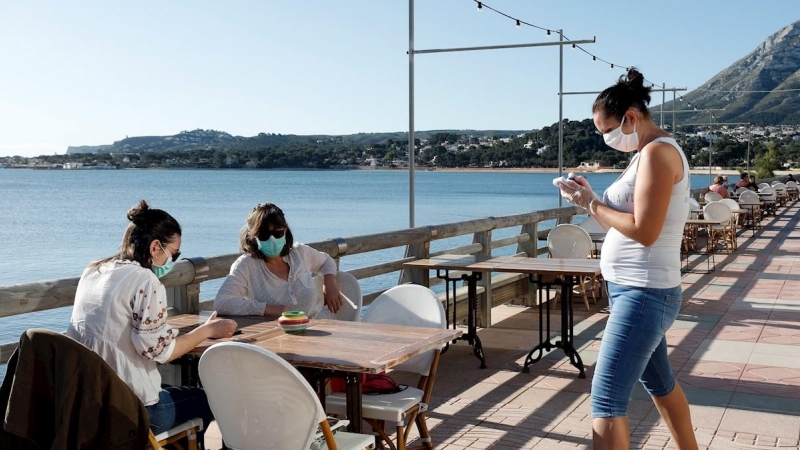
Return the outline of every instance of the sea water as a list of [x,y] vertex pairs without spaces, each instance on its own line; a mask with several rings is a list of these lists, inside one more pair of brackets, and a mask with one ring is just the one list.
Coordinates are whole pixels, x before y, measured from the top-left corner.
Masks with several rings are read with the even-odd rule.
[[[239,233],[249,212],[260,202],[272,202],[282,208],[297,242],[312,242],[338,237],[348,237],[408,228],[409,222],[409,172],[402,170],[328,170],[312,171],[290,170],[115,170],[100,171],[0,169],[0,286],[27,282],[79,276],[89,262],[116,253],[127,222],[126,212],[141,199],[146,199],[152,207],[166,210],[180,222],[183,230],[181,251],[183,257],[212,256],[237,252]],[[462,221],[490,216],[500,216],[558,207],[558,194],[551,182],[556,175],[551,173],[417,171],[414,176],[415,206],[415,225],[420,226]],[[13,342],[28,327],[42,327],[63,331],[69,321],[70,307],[0,319],[0,343]],[[341,258],[341,269],[348,270],[403,257],[403,248]],[[369,292],[397,284],[397,273],[362,281],[362,291]],[[609,173],[587,175],[595,190],[601,193],[619,174]],[[471,235],[432,244],[432,251],[470,243]],[[201,300],[212,299],[222,281],[218,280],[201,284]],[[707,186],[707,175],[696,175],[692,177],[692,188]],[[518,228],[497,231],[492,235],[497,240],[520,232]],[[513,247],[495,253],[509,254]]]

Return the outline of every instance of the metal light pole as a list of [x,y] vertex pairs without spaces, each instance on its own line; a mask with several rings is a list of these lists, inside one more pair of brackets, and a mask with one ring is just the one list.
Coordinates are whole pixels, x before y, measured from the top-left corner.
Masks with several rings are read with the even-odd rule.
[[415,196],[414,163],[415,158],[414,115],[414,19],[414,0],[409,0],[409,48],[408,52],[409,62],[409,141],[408,145],[409,161],[409,228],[414,228],[415,224]]
[[[559,177],[563,177],[563,95],[559,95],[559,122],[558,165],[558,171]],[[563,45],[559,45],[559,94],[563,93]],[[558,30],[559,36],[559,42],[563,42],[564,37],[562,28]],[[558,204],[559,208],[562,207],[562,196],[558,194]]]
[[[559,95],[563,89],[563,45],[589,44],[596,43],[596,38],[580,40],[564,40],[563,30],[559,30],[560,42],[546,42],[522,44],[484,46],[419,50],[415,50],[413,46],[413,0],[409,0],[409,106],[409,193],[410,227],[414,228],[414,168],[413,164],[414,134],[414,72],[413,55],[420,54],[440,53],[487,50],[555,46],[560,46],[560,80]],[[562,106],[560,101],[559,114],[559,174],[562,174],[563,144],[563,133]],[[559,195],[559,206],[561,206],[562,199]]]

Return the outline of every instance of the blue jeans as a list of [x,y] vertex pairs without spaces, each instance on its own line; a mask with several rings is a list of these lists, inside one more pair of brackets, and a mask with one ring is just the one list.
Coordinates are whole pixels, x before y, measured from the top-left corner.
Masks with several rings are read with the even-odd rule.
[[202,432],[198,434],[197,439],[202,449],[203,439],[203,434],[212,420],[213,416],[204,390],[200,388],[188,387],[177,387],[163,385],[159,395],[158,403],[146,407],[150,417],[150,427],[154,434],[158,434],[196,417],[202,418],[204,427]]
[[651,396],[659,397],[669,394],[675,386],[675,380],[667,353],[665,333],[676,319],[680,309],[682,290],[680,285],[674,288],[661,289],[624,286],[607,282],[611,311],[603,336],[592,382],[592,416],[598,418],[627,417],[627,407],[636,380],[640,381]]

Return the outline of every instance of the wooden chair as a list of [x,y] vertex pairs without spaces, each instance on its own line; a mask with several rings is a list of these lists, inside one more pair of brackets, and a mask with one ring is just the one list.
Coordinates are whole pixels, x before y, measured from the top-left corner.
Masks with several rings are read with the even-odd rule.
[[180,449],[184,448],[181,441],[186,439],[187,443],[186,450],[197,450],[197,432],[203,431],[203,421],[199,418],[195,418],[157,435],[149,430],[148,443],[150,450],[160,450],[164,446],[170,444]]
[[728,253],[732,253],[734,249],[734,244],[731,238],[729,230],[731,226],[732,214],[731,209],[726,205],[720,202],[708,203],[704,208],[704,219],[711,220],[720,223],[720,225],[712,225],[708,227],[708,236],[707,251],[709,253],[715,249],[718,241],[722,241]]
[[[371,395],[364,396],[362,403],[362,414],[364,419],[378,436],[380,444],[386,443],[393,450],[405,450],[410,430],[415,422],[420,436],[420,445],[413,448],[426,449],[434,449],[426,421],[426,413],[430,400],[439,360],[440,350],[436,349],[396,366],[395,370],[418,374],[420,378],[416,388],[410,386],[399,393]],[[363,322],[435,328],[447,328],[447,322],[442,303],[436,294],[426,287],[413,284],[407,284],[393,287],[376,298],[364,314]],[[345,393],[334,393],[326,397],[326,409],[330,414],[346,414]],[[396,445],[385,430],[386,425],[394,425],[396,430]]]
[[[548,234],[547,241],[548,249],[551,256],[555,258],[578,258],[585,259],[589,257],[591,253],[593,244],[590,236],[586,230],[576,225],[568,224],[561,224],[552,229]],[[590,309],[587,293],[587,285],[592,294],[593,303],[596,303],[596,297],[593,285],[592,280],[581,279],[578,284],[579,290],[582,294],[586,310]],[[556,307],[560,294],[553,303],[552,308]]]
[[214,345],[204,352],[199,362],[199,374],[221,434],[227,448],[239,450],[297,450],[313,448],[333,450],[351,450],[373,448],[374,436],[341,431],[334,435],[316,392],[296,369],[284,359],[265,349],[241,342],[222,342]]

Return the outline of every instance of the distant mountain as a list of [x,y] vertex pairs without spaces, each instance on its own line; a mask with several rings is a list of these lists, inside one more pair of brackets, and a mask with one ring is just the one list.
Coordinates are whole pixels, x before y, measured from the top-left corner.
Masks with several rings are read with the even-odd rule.
[[[223,131],[197,129],[190,131],[184,131],[174,136],[157,136],[127,137],[110,145],[69,147],[66,153],[132,153],[178,151],[205,149],[222,150],[232,148],[251,150],[293,144],[309,144],[323,142],[329,142],[361,146],[378,144],[389,141],[400,142],[408,139],[408,132],[362,133],[347,135],[285,135],[270,133],[261,133],[252,137],[233,136]],[[429,130],[415,132],[415,139],[426,139],[435,134],[444,133],[482,137],[494,136],[500,138],[527,133],[533,130]]]
[[[762,125],[800,124],[800,91],[780,92],[789,89],[800,89],[800,20],[783,28],[768,38],[752,52],[722,71],[695,90],[683,96],[684,100],[675,105],[675,110],[684,110],[689,108],[687,102],[698,109],[711,109],[723,108],[727,109],[714,114],[717,122],[749,122]],[[681,114],[676,116],[676,123],[687,123],[708,122],[711,118],[709,112],[692,114]],[[664,103],[664,111],[672,110],[672,101]]]
[[111,145],[99,145],[95,146],[68,146],[66,153],[69,154],[94,153],[102,152],[106,150]]

